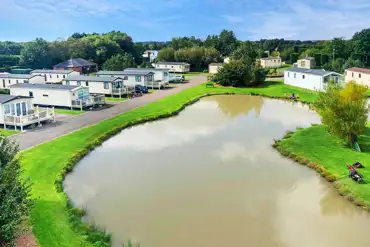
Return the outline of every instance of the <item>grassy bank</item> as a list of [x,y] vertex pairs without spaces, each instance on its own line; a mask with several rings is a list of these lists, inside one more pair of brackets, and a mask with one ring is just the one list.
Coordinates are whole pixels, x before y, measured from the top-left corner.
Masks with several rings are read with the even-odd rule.
[[136,124],[171,116],[179,112],[187,105],[206,95],[219,94],[255,94],[277,98],[283,98],[285,94],[295,93],[300,95],[302,100],[306,102],[311,102],[315,99],[316,95],[305,90],[285,85],[281,83],[272,82],[258,88],[238,88],[216,87],[206,87],[205,84],[191,88],[172,96],[130,111],[90,127],[79,130],[23,152],[22,164],[24,171],[24,177],[30,178],[33,183],[32,190],[32,196],[35,201],[35,205],[31,213],[31,221],[34,233],[41,247],[56,246],[70,247],[77,246],[91,246],[87,238],[91,239],[90,229],[85,225],[81,224],[76,218],[81,212],[74,209],[70,209],[66,195],[62,191],[62,181],[66,173],[70,172],[75,164],[90,151],[104,141],[124,128]]
[[64,114],[75,115],[79,115],[85,113],[84,111],[78,110],[62,109],[55,109],[57,108],[54,109],[56,114]]
[[[370,176],[370,126],[368,127],[363,135],[359,136],[359,144],[363,152],[360,153],[353,150],[347,146],[347,142],[329,134],[326,127],[322,125],[318,125],[305,129],[300,129],[293,133],[289,133],[280,141],[276,142],[274,146],[280,151],[282,155],[287,156],[304,165],[306,165],[314,169],[330,182],[333,182],[339,193],[358,205],[370,210],[370,180],[368,179]],[[363,163],[366,168],[357,170],[365,177],[364,183],[358,184],[348,177],[348,171],[345,164],[352,164],[357,161]]]
[[6,129],[0,129],[0,134],[6,136],[10,136],[15,134],[20,133],[19,131]]

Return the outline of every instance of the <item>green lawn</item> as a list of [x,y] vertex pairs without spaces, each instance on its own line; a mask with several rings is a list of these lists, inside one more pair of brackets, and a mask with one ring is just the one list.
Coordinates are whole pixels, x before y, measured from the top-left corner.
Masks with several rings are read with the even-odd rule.
[[[361,154],[348,147],[346,141],[338,138],[329,134],[325,126],[319,125],[304,129],[298,130],[289,137],[280,141],[278,146],[284,155],[294,153],[293,158],[299,161],[306,161],[301,163],[313,162],[310,164],[329,180],[336,180],[335,185],[339,190],[340,193],[349,197],[354,198],[356,204],[364,206],[370,210],[370,125],[366,130],[363,136],[359,136],[359,144],[362,150]],[[363,163],[366,168],[357,170],[365,177],[365,184],[358,184],[348,177],[348,171],[345,164],[352,164],[357,161]]]
[[207,74],[209,73],[199,72],[187,72],[189,73],[177,74],[180,75],[184,75],[185,77],[188,76],[194,76],[202,74]]
[[292,65],[288,64],[285,65],[279,68],[277,68],[277,71],[283,71],[287,69],[292,67]]
[[84,111],[78,110],[62,109],[55,109],[57,108],[54,109],[56,114],[63,114],[78,115],[85,113]]
[[121,97],[123,98],[117,97],[105,97],[106,101],[115,102],[120,102],[124,101],[128,99],[127,97]]
[[20,133],[19,131],[7,129],[1,129],[0,127],[0,133],[1,135],[10,136],[15,134]]
[[293,92],[300,95],[302,100],[311,102],[315,99],[316,95],[309,91],[275,82],[271,82],[262,87],[256,88],[239,88],[217,87],[208,87],[204,84],[185,90],[179,93],[130,111],[99,123],[90,127],[79,130],[66,135],[23,152],[22,161],[22,167],[24,170],[24,178],[30,178],[32,184],[32,198],[36,201],[30,216],[33,231],[41,247],[47,247],[51,246],[66,247],[92,246],[87,241],[80,228],[76,233],[69,219],[69,215],[66,207],[67,199],[64,193],[58,191],[56,185],[56,181],[60,181],[63,177],[65,169],[75,162],[90,149],[104,141],[107,138],[133,123],[156,119],[160,117],[167,117],[176,112],[180,111],[187,104],[202,96],[210,94],[223,94],[227,93],[244,94],[258,94],[270,97],[284,97],[284,94],[289,94]]

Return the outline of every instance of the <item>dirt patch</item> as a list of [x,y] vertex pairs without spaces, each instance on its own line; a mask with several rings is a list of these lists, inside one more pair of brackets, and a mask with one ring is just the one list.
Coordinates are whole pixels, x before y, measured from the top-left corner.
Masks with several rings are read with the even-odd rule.
[[31,232],[27,232],[18,237],[15,241],[15,246],[18,247],[36,247],[38,246],[36,242],[35,238],[32,232],[30,231]]

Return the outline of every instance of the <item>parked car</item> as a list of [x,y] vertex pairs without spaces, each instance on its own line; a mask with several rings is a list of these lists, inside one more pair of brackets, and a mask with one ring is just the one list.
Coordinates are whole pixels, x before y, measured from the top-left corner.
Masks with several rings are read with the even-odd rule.
[[148,93],[149,92],[147,87],[140,85],[135,85],[135,91],[138,93]]
[[169,82],[183,82],[185,78],[184,78],[183,74],[182,76],[170,76],[169,78]]

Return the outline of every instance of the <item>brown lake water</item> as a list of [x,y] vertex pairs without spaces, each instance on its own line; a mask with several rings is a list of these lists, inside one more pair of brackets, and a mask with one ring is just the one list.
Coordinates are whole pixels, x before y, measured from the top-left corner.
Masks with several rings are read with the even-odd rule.
[[113,234],[114,247],[131,239],[138,241],[142,247],[345,247],[370,247],[370,219],[369,214],[340,197],[333,188],[313,171],[283,157],[271,147],[273,140],[281,138],[286,131],[320,122],[317,115],[302,105],[254,96],[214,96],[204,98],[174,117],[129,128],[107,141],[84,158],[65,179],[65,191],[76,205],[87,209],[87,219],[94,222]]

